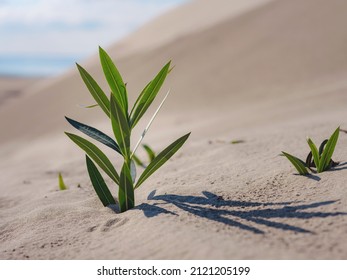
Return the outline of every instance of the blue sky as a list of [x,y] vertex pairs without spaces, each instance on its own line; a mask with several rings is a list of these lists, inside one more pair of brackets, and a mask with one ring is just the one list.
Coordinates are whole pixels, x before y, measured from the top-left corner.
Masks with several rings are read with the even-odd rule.
[[[42,73],[50,75],[59,73],[65,69],[64,64],[68,64],[73,58],[80,59],[87,57],[96,51],[98,45],[107,46],[136,29],[147,21],[165,11],[182,3],[187,0],[0,0],[0,74],[6,74],[6,68],[8,74],[30,74],[30,64],[35,64],[35,59],[41,59]],[[61,65],[50,70],[43,66],[45,59],[58,59],[62,59]],[[24,71],[14,70],[19,66],[21,58],[25,58],[26,64]],[[39,64],[31,73],[33,75],[40,75]],[[11,66],[12,59],[14,64]]]

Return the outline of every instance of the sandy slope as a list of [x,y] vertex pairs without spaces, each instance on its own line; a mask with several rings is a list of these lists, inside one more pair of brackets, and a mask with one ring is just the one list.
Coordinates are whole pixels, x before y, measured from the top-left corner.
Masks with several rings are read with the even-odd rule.
[[41,83],[43,79],[37,78],[26,78],[7,76],[9,77],[0,77],[0,108],[5,105],[5,103],[11,102],[11,100],[16,100],[23,97],[27,92],[38,87],[35,86]]
[[[322,141],[339,125],[346,129],[347,73],[347,34],[345,30],[347,18],[347,3],[341,0],[325,1],[321,0],[287,1],[271,1],[236,16],[221,17],[221,21],[209,25],[197,24],[189,34],[179,36],[169,43],[159,42],[155,49],[148,48],[119,58],[117,62],[129,85],[130,92],[137,92],[166,61],[172,58],[176,67],[166,84],[173,92],[160,116],[155,122],[147,139],[156,151],[164,148],[169,142],[188,131],[192,131],[192,136],[182,150],[136,192],[137,208],[122,214],[115,214],[111,209],[103,208],[92,190],[86,173],[83,153],[62,135],[62,129],[73,130],[64,125],[62,116],[66,114],[83,121],[90,120],[109,133],[108,124],[102,114],[76,109],[75,104],[92,102],[75,73],[68,73],[46,87],[31,93],[31,97],[7,104],[0,112],[1,136],[0,189],[0,258],[14,258],[72,259],[139,258],[177,259],[186,258],[215,258],[330,259],[347,258],[347,194],[345,180],[347,173],[347,134],[341,134],[334,159],[343,162],[336,170],[310,177],[297,176],[289,163],[278,155],[282,149],[304,158],[309,150],[304,138],[309,134],[317,142]],[[61,170],[71,190],[61,192],[57,191],[57,174]],[[99,67],[92,57],[88,68],[102,81]],[[234,139],[243,139],[244,143],[233,145],[228,142]],[[201,7],[208,10],[208,1],[201,1]],[[184,7],[174,13],[184,12]],[[138,130],[133,136],[137,140]]]

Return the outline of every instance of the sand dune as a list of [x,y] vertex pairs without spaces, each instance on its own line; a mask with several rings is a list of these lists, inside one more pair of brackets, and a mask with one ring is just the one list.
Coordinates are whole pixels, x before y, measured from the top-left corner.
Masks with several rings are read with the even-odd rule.
[[33,86],[37,84],[42,80],[38,78],[30,78],[10,77],[0,77],[0,106],[2,106],[6,103],[14,99],[17,99],[22,96],[31,89],[35,87]]
[[[132,101],[142,88],[170,58],[176,66],[163,90],[171,88],[172,94],[145,140],[157,150],[184,133],[192,130],[192,136],[185,147],[165,166],[136,192],[138,207],[121,215],[101,206],[93,191],[87,175],[82,152],[63,136],[63,129],[71,131],[62,116],[67,115],[84,122],[91,122],[109,133],[108,123],[101,112],[77,109],[76,104],[92,102],[76,71],[72,71],[0,107],[0,126],[5,133],[0,134],[1,177],[0,214],[0,257],[4,259],[95,259],[162,259],[211,258],[332,259],[347,258],[347,194],[345,186],[347,153],[347,135],[342,133],[334,157],[342,164],[334,170],[310,177],[297,176],[290,163],[278,155],[283,149],[304,158],[309,150],[304,138],[309,135],[318,142],[329,136],[338,125],[346,129],[347,73],[347,3],[341,0],[269,1],[248,1],[241,7],[241,1],[207,1],[201,0],[182,7],[154,21],[109,49],[129,86]],[[84,64],[106,89],[98,62],[94,56]],[[165,31],[165,23],[179,22],[168,35],[148,43],[144,38],[154,38]],[[57,174],[63,172],[69,191],[57,192]],[[243,139],[244,143],[233,145],[229,143],[234,139]],[[195,14],[194,22],[187,19],[189,14]],[[141,132],[136,130],[134,138]]]

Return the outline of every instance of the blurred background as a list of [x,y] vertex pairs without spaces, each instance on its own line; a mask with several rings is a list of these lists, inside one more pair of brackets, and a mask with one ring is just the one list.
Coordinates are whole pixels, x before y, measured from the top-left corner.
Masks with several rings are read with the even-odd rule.
[[78,60],[83,60],[97,51],[96,43],[104,46],[108,46],[137,29],[143,24],[158,15],[188,0],[106,0],[99,1],[87,0],[52,0],[48,1],[40,0],[0,0],[0,75],[13,76],[54,76],[60,74],[69,68]]

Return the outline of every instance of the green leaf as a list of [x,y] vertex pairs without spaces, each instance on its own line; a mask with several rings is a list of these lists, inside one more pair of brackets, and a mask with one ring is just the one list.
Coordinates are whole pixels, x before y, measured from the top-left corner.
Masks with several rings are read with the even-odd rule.
[[66,120],[74,127],[85,134],[92,138],[109,147],[121,154],[121,152],[117,143],[111,138],[102,132],[92,127],[76,121],[69,118],[65,116]]
[[97,104],[88,105],[78,104],[79,107],[85,109],[90,109],[95,107],[99,107],[99,105]]
[[140,94],[135,102],[135,103],[131,111],[130,116],[134,114],[133,113],[134,110],[137,106],[139,102],[142,98],[147,89],[151,83],[153,81],[150,81],[145,87]]
[[154,159],[147,167],[141,175],[136,185],[135,184],[135,189],[139,187],[144,181],[158,169],[177,152],[189,137],[190,133],[188,133],[175,141],[166,148],[154,158]]
[[90,109],[91,108],[97,107],[100,105],[96,104],[92,104],[94,105],[89,105],[84,108]]
[[307,142],[311,150],[314,162],[318,171],[319,168],[320,162],[320,156],[318,150],[316,146],[310,138],[309,139],[308,137]]
[[230,144],[236,144],[245,143],[245,141],[240,139],[241,140],[234,140],[230,141]]
[[282,153],[293,165],[299,173],[301,175],[307,175],[308,173],[306,166],[304,162],[298,158],[287,153],[282,151]]
[[149,158],[149,162],[153,161],[153,160],[155,157],[155,153],[148,145],[144,144],[142,145],[143,147],[147,153]]
[[136,164],[144,168],[146,168],[146,165],[134,154],[132,157],[132,158],[135,162]]
[[107,206],[116,203],[111,193],[101,175],[97,168],[90,158],[86,155],[86,162],[89,175],[93,186],[99,198],[104,206]]
[[115,99],[113,95],[111,95],[111,118],[113,131],[119,147],[121,151],[124,158],[128,159],[130,156],[130,130],[128,121],[125,115],[120,106],[119,102]]
[[321,156],[323,152],[324,148],[328,141],[328,139],[325,139],[321,144],[319,148],[319,155]]
[[152,81],[148,84],[144,90],[140,95],[136,101],[134,106],[131,112],[130,119],[132,129],[138,122],[151,104],[159,91],[168,73],[171,61],[166,64]]
[[123,165],[120,176],[120,180],[118,198],[120,207],[120,211],[123,212],[134,207],[135,202],[134,201],[134,189],[132,180],[129,168],[126,162]]
[[338,127],[331,136],[328,141],[325,147],[321,157],[320,164],[318,172],[322,172],[328,169],[330,162],[332,156],[338,140],[340,127]]
[[67,186],[65,184],[63,180],[62,174],[59,172],[58,179],[59,177],[59,189],[62,190],[67,190]]
[[97,103],[102,109],[109,118],[110,115],[110,103],[107,97],[95,80],[92,77],[85,69],[78,64],[76,63],[77,67],[82,78],[88,89],[93,97]]
[[82,149],[95,161],[116,184],[119,184],[119,176],[117,172],[112,164],[105,154],[96,146],[85,139],[79,136],[69,133],[65,132],[66,135]]
[[[312,165],[312,152],[310,151],[306,158],[306,161],[305,161],[307,168],[308,166],[309,170]],[[282,156],[284,155],[282,154],[281,154]]]
[[106,51],[99,47],[99,54],[101,63],[105,77],[108,83],[113,95],[119,103],[124,113],[127,115],[128,107],[128,102],[126,90],[126,87],[120,74],[112,60],[106,52]]

